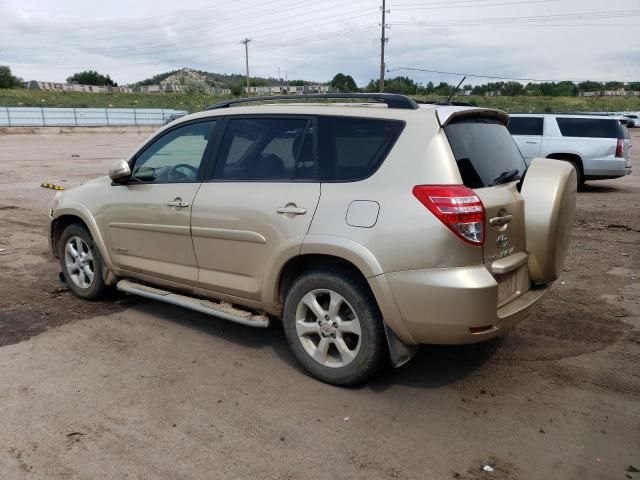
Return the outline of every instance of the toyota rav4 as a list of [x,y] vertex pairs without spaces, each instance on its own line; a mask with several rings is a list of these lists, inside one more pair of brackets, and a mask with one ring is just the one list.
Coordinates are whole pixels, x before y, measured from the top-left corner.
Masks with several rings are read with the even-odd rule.
[[71,291],[83,299],[97,299],[114,286],[123,291],[196,310],[250,326],[265,327],[273,320],[280,320],[293,355],[314,377],[338,385],[352,385],[371,377],[389,358],[395,367],[409,361],[419,344],[463,344],[483,341],[505,333],[526,316],[559,275],[567,253],[575,205],[576,173],[569,163],[537,158],[527,167],[507,128],[509,115],[492,109],[418,104],[408,97],[386,94],[347,95],[357,101],[338,103],[327,101],[344,95],[301,96],[307,103],[276,103],[265,97],[261,105],[243,105],[252,99],[225,102],[175,121],[154,133],[129,159],[117,161],[106,176],[56,194],[51,210],[50,243]]

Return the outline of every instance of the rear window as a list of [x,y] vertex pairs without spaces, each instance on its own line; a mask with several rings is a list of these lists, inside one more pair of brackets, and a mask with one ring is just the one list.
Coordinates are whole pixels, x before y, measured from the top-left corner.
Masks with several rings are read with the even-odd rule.
[[373,174],[384,160],[396,141],[404,127],[404,122],[393,120],[322,116],[318,118],[318,129],[319,133],[318,144],[320,175],[322,181],[353,181],[363,179]]
[[571,137],[611,138],[617,139],[624,138],[624,134],[620,122],[616,119],[580,118],[557,117],[556,119],[562,136]]
[[509,132],[513,135],[532,135],[539,136],[543,135],[543,117],[511,117],[508,126]]
[[517,173],[510,177],[510,181],[520,178],[526,167],[524,160],[515,142],[503,124],[493,119],[475,118],[468,118],[452,122],[444,127],[445,132],[457,163],[464,185],[470,188],[480,188],[494,185],[502,175],[517,169]]

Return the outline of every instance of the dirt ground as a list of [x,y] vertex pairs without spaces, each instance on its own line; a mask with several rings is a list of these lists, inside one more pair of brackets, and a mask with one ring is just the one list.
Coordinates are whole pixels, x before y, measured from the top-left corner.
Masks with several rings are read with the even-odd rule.
[[[589,183],[580,195],[567,270],[531,318],[505,338],[472,347],[424,347],[413,361],[399,370],[389,370],[364,387],[340,390],[311,379],[294,363],[279,326],[262,331],[121,294],[107,301],[92,303],[75,299],[57,277],[59,267],[47,249],[47,213],[54,191],[38,187],[43,180],[69,185],[104,174],[112,160],[130,152],[147,134],[41,134],[0,135],[0,250],[0,312],[0,478],[83,479],[221,478],[292,479],[640,479],[640,181],[640,155],[635,154],[636,173],[623,179]],[[632,134],[640,153],[640,128]]]

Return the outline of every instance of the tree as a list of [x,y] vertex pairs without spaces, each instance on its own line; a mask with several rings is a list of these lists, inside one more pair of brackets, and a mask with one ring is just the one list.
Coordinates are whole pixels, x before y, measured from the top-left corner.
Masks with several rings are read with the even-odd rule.
[[521,83],[513,81],[509,81],[504,84],[501,89],[502,95],[511,96],[518,96],[522,94],[524,87]]
[[588,91],[600,91],[604,89],[604,84],[601,82],[589,81],[586,81],[578,83],[578,86],[579,90],[583,92]]
[[190,94],[201,94],[208,93],[209,89],[207,84],[205,81],[199,80],[192,78],[185,78],[182,83],[185,93]]
[[331,82],[331,88],[339,92],[348,93],[357,92],[358,88],[353,78],[349,75],[345,75],[341,73],[337,73],[333,78]]
[[90,70],[79,72],[67,78],[67,83],[72,83],[85,85],[106,86],[117,86],[117,83],[112,80],[109,75],[102,75],[96,71]]
[[12,74],[10,67],[6,66],[0,66],[0,88],[7,88],[5,89],[13,88],[21,86],[22,80]]

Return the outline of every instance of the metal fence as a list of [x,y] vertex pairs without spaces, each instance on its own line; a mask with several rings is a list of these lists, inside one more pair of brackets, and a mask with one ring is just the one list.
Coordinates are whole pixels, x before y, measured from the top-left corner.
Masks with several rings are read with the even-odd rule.
[[0,127],[13,127],[74,126],[130,126],[163,125],[170,116],[178,114],[187,114],[187,111],[170,109],[113,108],[62,108],[28,107],[0,107]]

